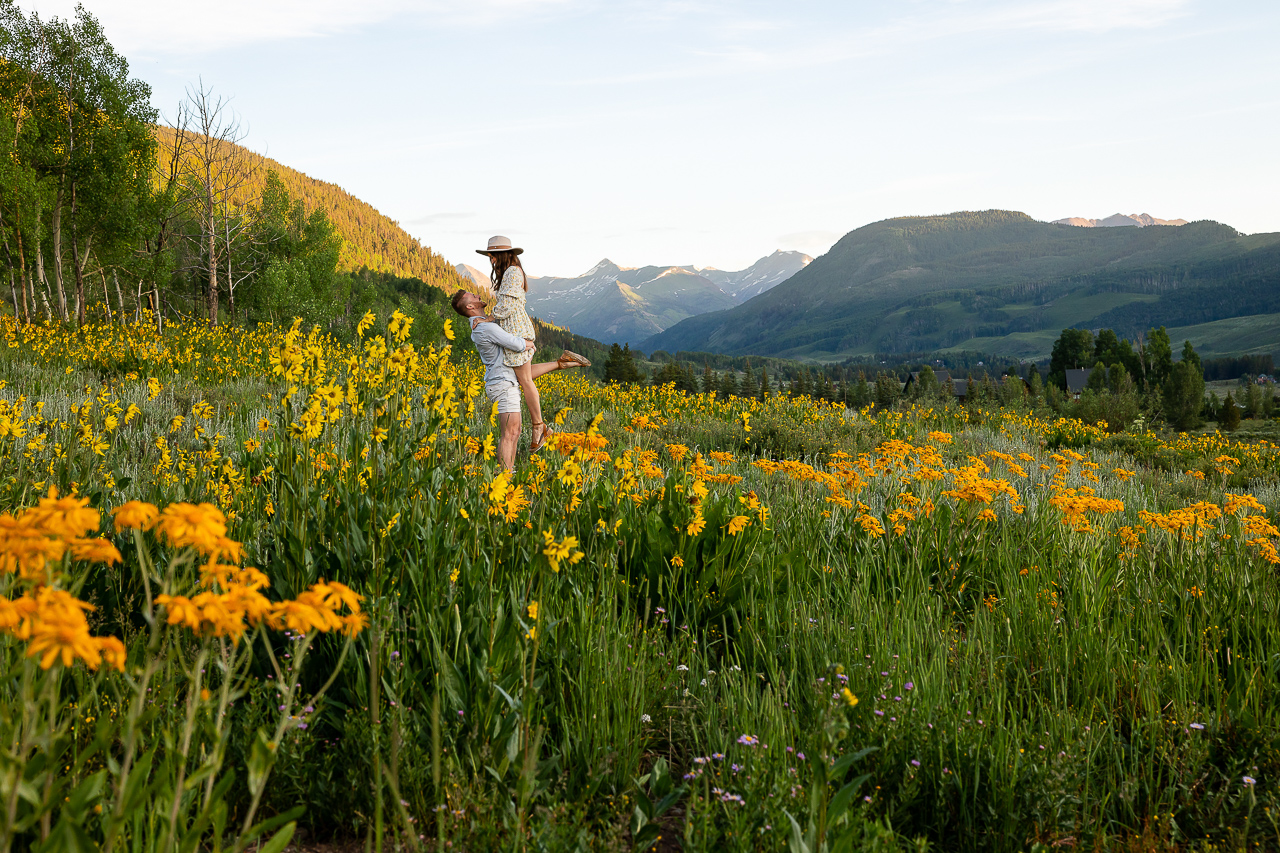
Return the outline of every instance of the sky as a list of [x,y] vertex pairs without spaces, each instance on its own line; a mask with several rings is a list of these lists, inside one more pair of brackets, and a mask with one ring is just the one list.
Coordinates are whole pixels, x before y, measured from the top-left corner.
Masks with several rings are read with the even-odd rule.
[[[1248,233],[1280,230],[1280,61],[1280,2],[1264,0],[624,0],[84,0],[135,75],[150,84],[161,116],[172,116],[188,89],[199,84],[227,98],[248,132],[243,144],[364,199],[452,262],[476,264],[489,236],[503,233],[523,248],[530,275],[579,275],[604,257],[624,266],[682,264],[738,270],[779,248],[820,255],[848,231],[888,217],[998,208],[1023,211],[1039,220],[1146,212],[1158,218],[1213,219]],[[74,15],[70,0],[18,0],[44,17]]]

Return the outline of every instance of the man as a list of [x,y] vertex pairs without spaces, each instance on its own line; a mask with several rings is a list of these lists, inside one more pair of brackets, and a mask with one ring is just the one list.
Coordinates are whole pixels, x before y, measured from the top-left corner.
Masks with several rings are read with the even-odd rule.
[[[535,344],[507,332],[485,315],[483,302],[474,294],[460,289],[451,297],[451,305],[458,314],[470,319],[472,327],[471,338],[485,367],[485,390],[489,401],[497,403],[500,432],[498,455],[505,468],[511,472],[514,468],[516,450],[522,427],[520,392],[513,369],[504,363],[503,350],[520,351],[535,349]],[[557,361],[531,364],[532,375],[535,379],[550,372],[580,366],[590,366],[591,362],[583,357],[566,350]]]

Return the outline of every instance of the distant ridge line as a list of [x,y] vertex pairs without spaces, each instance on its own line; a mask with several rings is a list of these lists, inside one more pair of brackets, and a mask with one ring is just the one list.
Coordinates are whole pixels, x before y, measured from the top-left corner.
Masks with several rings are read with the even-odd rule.
[[1180,226],[1189,223],[1184,219],[1165,220],[1153,217],[1146,213],[1125,215],[1118,213],[1101,219],[1091,219],[1079,217],[1069,217],[1051,221],[1051,224],[1069,225],[1079,227],[1145,227],[1156,225]]

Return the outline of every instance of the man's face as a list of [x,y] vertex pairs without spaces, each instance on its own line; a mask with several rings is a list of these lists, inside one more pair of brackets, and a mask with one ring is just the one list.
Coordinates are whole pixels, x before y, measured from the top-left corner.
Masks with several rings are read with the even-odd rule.
[[481,307],[482,304],[479,298],[473,294],[469,293],[460,301],[464,312],[469,313],[473,312],[476,308]]

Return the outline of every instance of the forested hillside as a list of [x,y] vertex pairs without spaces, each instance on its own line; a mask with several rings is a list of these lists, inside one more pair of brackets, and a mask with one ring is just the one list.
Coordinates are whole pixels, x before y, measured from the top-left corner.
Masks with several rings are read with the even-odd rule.
[[[884,220],[850,232],[826,254],[784,283],[734,309],[690,318],[643,343],[644,349],[693,349],[827,359],[879,352],[926,351],[953,348],[1044,358],[1061,328],[1111,328],[1122,334],[1135,334],[1153,326],[1177,327],[1248,317],[1262,318],[1280,311],[1280,234],[1243,235],[1228,226],[1212,222],[1140,228],[1083,228],[1039,222],[1012,210]],[[1227,353],[1223,341],[1210,350]]]
[[[246,178],[233,195],[237,204],[248,207],[261,197],[268,172],[275,172],[291,198],[301,199],[307,212],[322,208],[336,233],[344,239],[338,258],[338,269],[352,271],[365,267],[376,272],[389,272],[402,277],[413,277],[448,290],[463,286],[459,276],[451,264],[407,233],[398,223],[336,184],[314,178],[237,144],[233,156],[243,159]],[[154,128],[162,152],[175,148],[175,128],[159,125]]]
[[71,21],[26,14],[10,0],[0,0],[0,92],[8,109],[0,110],[0,145],[9,155],[0,159],[0,281],[8,284],[6,307],[24,321],[146,320],[162,328],[167,319],[198,318],[210,324],[285,322],[296,316],[339,333],[350,332],[363,312],[423,303],[425,292],[468,286],[450,265],[372,207],[333,184],[318,181],[244,148],[240,121],[224,100],[203,84],[190,91],[170,127],[158,126],[148,84],[130,76],[129,63],[113,48],[97,21],[81,6]]

